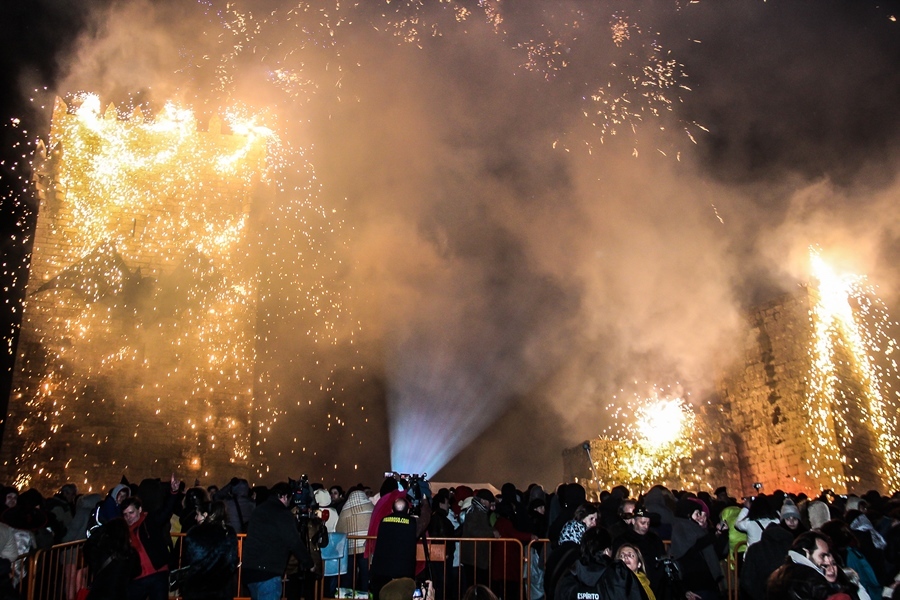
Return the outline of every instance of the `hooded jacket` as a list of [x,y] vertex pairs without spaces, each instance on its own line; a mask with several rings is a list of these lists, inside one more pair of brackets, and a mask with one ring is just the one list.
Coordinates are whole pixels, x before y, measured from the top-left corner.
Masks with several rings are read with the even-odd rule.
[[[336,531],[351,536],[366,536],[374,508],[373,504],[364,491],[360,490],[354,490],[349,494],[337,520]],[[366,543],[364,539],[350,539],[348,548],[350,554],[359,554],[364,552]]]
[[643,600],[646,595],[640,582],[624,563],[614,560],[607,556],[601,556],[586,563],[583,558],[577,561],[571,570],[565,573],[557,584],[554,596],[554,600]]

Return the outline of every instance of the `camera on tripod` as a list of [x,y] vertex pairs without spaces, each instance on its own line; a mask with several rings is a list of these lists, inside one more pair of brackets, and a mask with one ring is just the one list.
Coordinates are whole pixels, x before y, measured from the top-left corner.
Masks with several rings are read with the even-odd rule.
[[423,499],[427,498],[430,502],[431,497],[431,493],[426,473],[418,474],[401,474],[394,472],[385,472],[385,477],[392,477],[398,481],[399,488],[406,491],[410,506],[410,512],[416,515],[420,514]]

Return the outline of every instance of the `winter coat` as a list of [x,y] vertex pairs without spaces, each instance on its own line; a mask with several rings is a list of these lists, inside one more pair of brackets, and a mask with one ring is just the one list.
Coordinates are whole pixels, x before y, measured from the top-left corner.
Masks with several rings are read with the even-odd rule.
[[214,500],[221,500],[226,503],[227,523],[238,533],[243,533],[247,531],[247,525],[256,506],[250,497],[250,488],[248,482],[242,479],[234,479],[218,491],[215,495]]
[[747,549],[740,575],[740,583],[741,597],[750,600],[764,600],[766,596],[766,584],[769,576],[783,564],[794,539],[792,533],[783,527],[769,527],[764,531],[761,540]]
[[496,541],[491,544],[491,580],[520,581],[523,577],[523,552],[531,540],[531,534],[517,530],[512,521],[505,517],[499,517],[494,525],[495,530],[499,533],[501,538],[516,539],[522,544],[511,542],[500,542]]
[[841,591],[839,585],[830,583],[813,563],[801,554],[794,551],[789,551],[787,560],[768,578],[766,596],[767,600],[782,600],[792,598],[801,598],[805,600],[825,600],[832,595]]
[[231,589],[232,577],[238,566],[237,536],[233,528],[223,523],[206,522],[193,527],[184,538],[184,562],[186,570],[180,586],[181,596],[186,600],[205,600],[233,598],[235,590]]
[[[483,508],[474,501],[467,513],[461,529],[460,538],[482,538],[493,539],[494,535],[487,509]],[[460,542],[460,560],[462,565],[474,566],[479,569],[488,569],[491,555],[489,542],[473,542]]]
[[604,556],[587,564],[581,560],[575,562],[574,567],[562,576],[557,585],[554,596],[554,600],[578,600],[582,599],[599,600],[646,600],[646,595],[640,582],[624,563],[614,560],[609,557]]
[[87,531],[102,499],[101,495],[97,494],[87,494],[78,498],[76,502],[76,507],[75,514],[65,534],[62,539],[62,543],[74,541],[88,538]]
[[620,537],[613,540],[612,554],[614,555],[620,546],[627,543],[637,547],[640,551],[643,557],[645,573],[655,594],[661,597],[664,583],[664,571],[658,560],[666,557],[666,551],[664,543],[658,535],[652,531],[648,531],[645,535],[640,535],[630,528]]
[[271,496],[255,509],[248,525],[248,530],[243,547],[243,580],[248,583],[262,581],[283,575],[290,555],[296,556],[301,570],[306,571],[313,567],[313,562],[306,545],[297,529],[297,522],[290,510],[275,496]]

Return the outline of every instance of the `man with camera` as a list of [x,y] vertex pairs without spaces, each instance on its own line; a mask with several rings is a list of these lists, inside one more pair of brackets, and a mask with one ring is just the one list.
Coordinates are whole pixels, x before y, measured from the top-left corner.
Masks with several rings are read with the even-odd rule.
[[282,578],[291,553],[297,558],[301,571],[309,571],[313,566],[313,561],[304,541],[298,532],[297,521],[290,508],[293,491],[287,482],[279,482],[271,488],[269,497],[253,511],[248,524],[247,534],[243,547],[243,579],[250,591],[252,600],[280,600],[282,593]]

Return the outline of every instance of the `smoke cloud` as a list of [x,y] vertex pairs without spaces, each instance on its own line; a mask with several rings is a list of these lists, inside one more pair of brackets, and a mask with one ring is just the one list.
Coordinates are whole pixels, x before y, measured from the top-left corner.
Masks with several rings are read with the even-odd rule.
[[[556,484],[561,479],[561,451],[599,433],[610,422],[605,409],[617,393],[647,393],[652,386],[681,386],[699,403],[711,398],[720,372],[739,355],[746,309],[806,281],[807,247],[816,243],[842,267],[871,275],[891,302],[898,290],[897,160],[900,34],[886,9],[841,2],[737,2],[566,2],[538,10],[505,3],[374,3],[356,7],[318,1],[292,8],[281,2],[127,2],[97,7],[73,50],[60,58],[64,73],[51,92],[93,91],[122,108],[180,102],[206,117],[237,103],[268,120],[281,138],[285,161],[255,209],[269,274],[260,349],[267,393],[280,403],[263,455],[273,474],[376,483],[379,472],[394,468],[450,480]],[[668,69],[668,88],[650,73]]]

